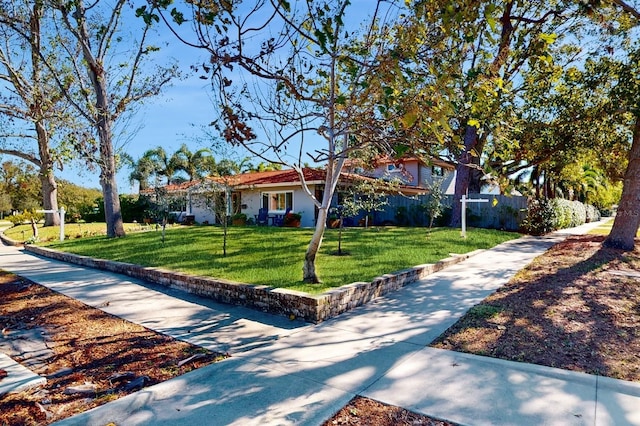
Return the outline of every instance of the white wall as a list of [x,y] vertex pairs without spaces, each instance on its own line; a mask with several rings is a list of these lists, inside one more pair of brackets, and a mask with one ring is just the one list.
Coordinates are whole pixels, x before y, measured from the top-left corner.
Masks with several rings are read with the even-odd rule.
[[263,187],[250,190],[242,190],[241,203],[246,206],[246,209],[242,209],[242,213],[246,214],[248,218],[254,218],[258,213],[261,206],[262,192],[280,192],[293,191],[293,212],[302,214],[301,227],[311,227],[315,226],[315,214],[314,205],[310,197],[308,197],[301,187],[296,187],[275,186],[273,187]]

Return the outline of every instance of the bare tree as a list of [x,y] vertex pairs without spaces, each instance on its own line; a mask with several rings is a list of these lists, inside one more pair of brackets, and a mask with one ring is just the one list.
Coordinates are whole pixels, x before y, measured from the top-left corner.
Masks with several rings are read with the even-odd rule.
[[[214,94],[218,94],[221,116],[217,124],[226,141],[233,145],[240,145],[263,161],[293,168],[298,172],[305,192],[314,201],[317,211],[315,230],[306,252],[303,269],[303,281],[314,283],[321,281],[315,270],[315,260],[323,238],[328,210],[347,158],[366,148],[390,152],[400,118],[380,108],[379,99],[385,96],[385,69],[392,68],[397,59],[390,52],[392,26],[387,23],[394,22],[400,12],[395,3],[380,0],[370,2],[370,14],[360,11],[354,15],[366,17],[361,21],[347,23],[355,8],[347,1],[308,0],[297,2],[261,0],[252,3],[230,2],[190,3],[192,14],[188,22],[194,23],[194,31],[184,37],[173,24],[186,22],[186,17],[175,9],[171,11],[171,18],[145,9],[145,16],[150,20],[156,17],[167,23],[177,36],[192,46],[208,50],[212,61],[196,69],[212,77]],[[307,160],[322,166],[325,172],[324,190],[321,197],[308,187],[303,176],[303,166]],[[197,41],[191,43],[186,38],[197,34]]]
[[[4,82],[6,90],[0,97],[0,113],[7,118],[6,123],[0,136],[3,140],[0,152],[20,158],[33,164],[38,168],[42,195],[42,204],[45,210],[58,210],[57,185],[54,175],[56,160],[60,158],[61,153],[53,148],[52,134],[70,120],[60,92],[50,81],[47,69],[40,55],[46,55],[53,59],[49,46],[43,46],[43,39],[50,35],[47,31],[46,9],[43,1],[31,1],[11,2],[2,0],[0,4],[0,81]],[[60,219],[56,213],[46,213],[45,218],[45,226],[59,225]],[[30,141],[36,141],[35,147]]]
[[47,63],[54,79],[77,115],[88,123],[91,131],[80,130],[76,133],[75,142],[77,149],[85,154],[87,160],[97,164],[100,169],[100,182],[103,194],[108,237],[124,236],[124,230],[116,181],[116,160],[115,129],[120,120],[143,100],[159,94],[161,90],[177,73],[175,66],[151,68],[147,62],[151,53],[157,51],[158,47],[150,44],[148,38],[152,23],[139,20],[140,27],[123,22],[128,13],[133,19],[133,13],[127,0],[109,2],[98,0],[87,5],[84,0],[74,0],[67,2],[47,0],[45,4],[56,12],[54,19],[57,27],[58,62],[63,58],[65,69],[73,72],[73,78],[63,78],[62,71],[49,62]]

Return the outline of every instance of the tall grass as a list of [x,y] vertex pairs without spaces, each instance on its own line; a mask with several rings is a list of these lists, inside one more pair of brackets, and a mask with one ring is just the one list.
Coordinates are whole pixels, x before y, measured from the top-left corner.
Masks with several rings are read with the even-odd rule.
[[310,229],[260,227],[229,227],[227,257],[222,255],[222,229],[212,226],[196,226],[168,229],[164,245],[159,232],[152,231],[127,234],[125,238],[111,239],[101,236],[46,243],[48,247],[72,253],[148,266],[160,267],[187,273],[315,293],[357,281],[369,281],[377,276],[420,264],[435,262],[454,253],[460,254],[479,249],[489,248],[506,240],[517,238],[518,234],[492,230],[474,229],[469,232],[467,239],[461,239],[459,229],[435,228],[427,235],[425,228],[350,228],[343,231],[342,247],[349,255],[337,256],[338,230],[328,229],[316,262],[317,271],[324,283],[312,285],[302,283],[302,266],[305,252],[312,234]]

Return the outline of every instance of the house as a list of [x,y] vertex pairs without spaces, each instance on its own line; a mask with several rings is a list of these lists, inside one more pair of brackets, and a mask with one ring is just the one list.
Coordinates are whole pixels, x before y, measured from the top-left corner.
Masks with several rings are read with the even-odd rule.
[[357,174],[378,179],[393,180],[400,182],[406,186],[426,189],[427,185],[432,183],[436,179],[440,179],[442,189],[444,194],[453,194],[455,187],[455,165],[451,163],[435,158],[431,158],[428,164],[423,160],[415,156],[408,155],[400,158],[393,158],[388,156],[375,158],[370,165],[364,165],[361,160],[349,161],[345,168],[352,170]]
[[[318,212],[312,200],[303,188],[300,177],[294,169],[246,173],[225,177],[209,177],[204,180],[166,186],[163,190],[183,200],[181,207],[176,213],[179,218],[190,217],[198,223],[217,223],[212,209],[208,207],[203,196],[205,192],[216,191],[227,194],[229,210],[227,214],[244,213],[250,219],[257,217],[259,209],[267,209],[271,224],[278,217],[289,211],[301,213],[301,227],[315,227]],[[447,163],[441,162],[433,166],[427,166],[416,158],[409,157],[398,160],[377,159],[375,168],[368,170],[354,168],[355,163],[351,162],[348,169],[341,174],[341,185],[347,185],[355,180],[367,180],[388,179],[399,177],[401,182],[396,190],[406,195],[424,194],[428,189],[419,183],[430,182],[434,174],[442,175],[448,185],[452,185],[451,168]],[[317,199],[322,199],[326,174],[323,169],[303,168],[303,174],[309,191]],[[150,196],[154,190],[148,190]]]

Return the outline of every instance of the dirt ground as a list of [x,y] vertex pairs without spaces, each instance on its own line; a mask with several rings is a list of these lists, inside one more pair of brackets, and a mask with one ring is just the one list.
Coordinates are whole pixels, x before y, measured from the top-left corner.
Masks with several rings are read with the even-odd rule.
[[[44,350],[39,350],[37,356],[29,357],[11,356],[17,361],[28,365],[35,373],[47,377],[46,385],[32,390],[0,396],[0,425],[45,425],[132,393],[144,386],[152,385],[222,359],[224,355],[179,341],[110,315],[19,277],[0,271],[0,345],[23,344],[24,336],[43,336],[40,342],[30,342],[35,348],[41,343]],[[0,369],[0,381],[3,375]]]
[[[435,347],[601,375],[631,381],[640,381],[640,251],[628,252],[601,248],[602,236],[581,236],[570,238],[554,247],[516,275],[511,281],[471,310],[431,345]],[[117,373],[131,372],[131,377],[148,377],[144,386],[165,380],[216,360],[221,356],[136,326],[11,275],[0,273],[0,325],[5,331],[17,328],[44,327],[49,335],[49,345],[56,353],[38,373],[46,375],[71,366],[72,373],[56,378],[51,378],[43,391],[25,392],[1,398],[0,424],[15,425],[47,424],[119,397],[137,388],[125,392],[124,387],[132,379],[114,380]],[[323,425],[430,425],[447,426],[451,424],[358,396]],[[97,391],[91,397],[64,394],[63,388],[85,382],[97,384]],[[201,352],[206,356],[178,367],[178,362]]]
[[[439,348],[583,372],[636,382],[640,381],[640,247],[631,252],[600,248],[603,236],[587,236],[571,237],[552,248],[519,273],[507,284],[475,307],[429,346]],[[404,412],[398,421],[398,408],[381,404],[364,398],[357,398],[323,425],[447,425],[425,416]]]

